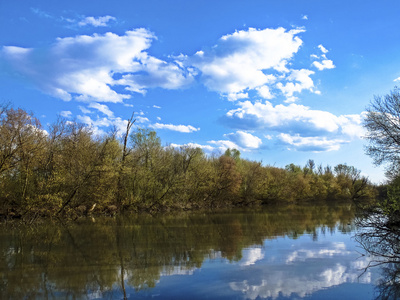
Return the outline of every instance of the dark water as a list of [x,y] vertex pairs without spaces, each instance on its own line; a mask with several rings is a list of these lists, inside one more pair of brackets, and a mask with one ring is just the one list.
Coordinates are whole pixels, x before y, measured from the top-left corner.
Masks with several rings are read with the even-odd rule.
[[379,295],[376,285],[380,277],[377,269],[365,269],[371,258],[364,254],[355,239],[354,210],[350,205],[333,207],[329,206],[272,208],[256,211],[233,211],[221,213],[195,213],[155,217],[141,216],[112,219],[87,219],[65,225],[52,223],[30,226],[0,226],[0,299],[213,299],[373,299]]

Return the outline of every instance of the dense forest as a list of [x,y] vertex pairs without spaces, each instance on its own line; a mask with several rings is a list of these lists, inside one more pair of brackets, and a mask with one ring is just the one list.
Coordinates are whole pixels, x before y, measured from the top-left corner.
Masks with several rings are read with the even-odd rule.
[[33,219],[44,216],[67,216],[72,218],[89,214],[101,214],[112,215],[122,211],[138,211],[155,212],[177,210],[208,209],[241,206],[256,206],[264,204],[291,203],[310,201],[329,201],[358,199],[375,197],[376,190],[356,168],[343,164],[332,167],[317,165],[310,159],[304,167],[292,164],[280,168],[241,158],[239,150],[229,149],[222,155],[206,155],[201,148],[163,146],[156,132],[147,129],[133,128],[134,119],[128,120],[125,133],[120,136],[115,131],[103,136],[95,135],[88,126],[60,118],[45,131],[38,119],[23,109],[16,109],[4,104],[0,108],[0,216],[7,217]]

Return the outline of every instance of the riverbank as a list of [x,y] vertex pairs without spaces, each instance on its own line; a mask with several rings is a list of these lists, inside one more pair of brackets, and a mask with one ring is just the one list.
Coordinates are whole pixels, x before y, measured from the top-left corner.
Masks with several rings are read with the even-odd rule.
[[125,212],[146,212],[151,213],[186,210],[213,209],[232,207],[251,207],[269,204],[300,203],[304,201],[334,201],[368,199],[376,197],[376,188],[355,168],[344,163],[331,167],[316,164],[311,158],[304,166],[291,164],[280,168],[241,158],[240,152],[235,149],[228,149],[222,154],[207,155],[201,148],[163,146],[156,132],[139,128],[131,132],[133,120],[129,120],[125,134],[121,138],[114,133],[99,136],[93,133],[89,127],[75,122],[60,119],[45,131],[34,116],[21,109],[2,107],[0,117],[0,133],[2,146],[0,150],[0,214],[4,218],[24,219],[28,220],[46,217],[58,217],[73,218],[91,214],[115,215]]

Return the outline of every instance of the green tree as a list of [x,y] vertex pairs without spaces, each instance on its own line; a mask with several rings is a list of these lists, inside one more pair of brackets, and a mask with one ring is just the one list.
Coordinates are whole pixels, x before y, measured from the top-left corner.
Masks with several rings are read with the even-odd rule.
[[6,210],[12,208],[17,211],[17,214],[24,214],[31,209],[32,199],[35,195],[36,185],[35,178],[39,164],[45,148],[46,133],[42,128],[40,122],[32,115],[21,109],[15,109],[4,106],[0,107],[0,196],[2,208]]

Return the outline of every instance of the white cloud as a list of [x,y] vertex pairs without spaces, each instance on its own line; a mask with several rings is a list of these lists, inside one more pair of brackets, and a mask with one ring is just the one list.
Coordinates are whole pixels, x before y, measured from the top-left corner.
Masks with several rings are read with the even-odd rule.
[[325,69],[331,69],[335,68],[335,65],[334,65],[332,60],[330,60],[326,59],[326,60],[321,61],[323,62],[314,61],[313,64],[319,71],[321,71]]
[[194,147],[194,148],[198,147],[209,152],[216,150],[222,153],[226,151],[228,148],[232,149],[236,149],[242,151],[246,151],[249,149],[254,149],[258,148],[261,144],[261,139],[248,133],[242,131],[238,131],[238,132],[225,135],[232,140],[213,140],[206,142],[212,145],[203,145],[195,143],[190,143],[183,145],[171,144],[171,146],[176,147],[185,146]]
[[320,56],[313,54],[311,56],[312,58],[317,59],[322,59],[322,61],[315,61],[311,64],[314,66],[320,71],[324,70],[325,69],[332,69],[336,67],[333,62],[332,60],[327,59],[326,54],[327,53],[329,52],[324,46],[320,45],[318,47],[323,54]]
[[200,128],[196,128],[190,125],[180,125],[166,124],[156,123],[153,125],[150,126],[156,129],[164,129],[181,132],[186,133],[195,132],[200,130]]
[[[314,151],[314,152],[338,150],[342,144],[350,142],[352,139],[361,138],[364,134],[364,129],[362,125],[363,114],[359,115],[343,115],[337,116],[327,111],[313,110],[306,106],[295,104],[273,106],[269,101],[252,103],[249,101],[245,101],[238,104],[239,108],[228,111],[223,121],[232,128],[243,129],[257,132],[258,131],[272,130],[278,133],[277,135],[279,142],[289,146],[290,149],[304,151]],[[240,145],[244,145],[235,140]]]
[[109,127],[113,124],[108,119],[104,118],[99,118],[96,120],[92,120],[92,118],[91,117],[86,115],[82,116],[83,115],[78,115],[77,118],[78,121],[86,125],[91,128],[91,129],[95,135],[101,135],[105,134],[105,131],[99,127]]
[[[41,50],[7,46],[2,49],[2,57],[11,64],[21,73],[36,83],[41,90],[53,96],[68,101],[72,99],[89,102],[122,102],[134,93],[145,94],[149,88],[177,89],[188,87],[197,77],[209,90],[217,92],[232,101],[247,99],[256,94],[264,99],[273,99],[279,91],[285,96],[288,103],[296,101],[299,93],[307,90],[314,93],[320,93],[315,88],[311,77],[316,72],[305,69],[296,69],[292,67],[292,60],[301,47],[302,41],[298,34],[305,32],[302,28],[287,30],[283,28],[269,29],[259,29],[251,28],[222,36],[215,46],[198,51],[192,56],[181,54],[177,56],[165,56],[167,59],[160,59],[148,54],[148,50],[157,37],[147,29],[139,28],[128,31],[121,35],[109,32],[104,34],[80,35],[73,37],[58,38],[50,48]],[[333,62],[325,57],[327,50],[320,44],[319,49],[324,53],[312,64],[319,70],[334,68]],[[80,23],[103,27],[114,18],[110,16],[102,17],[87,17]]]
[[92,113],[90,110],[82,106],[78,106],[78,107],[81,111],[81,112],[85,114],[89,114]]
[[235,101],[241,99],[245,99],[249,98],[249,97],[248,93],[230,93],[225,96],[231,101]]
[[298,130],[303,133],[306,131],[319,132],[336,132],[339,128],[337,116],[325,111],[313,110],[306,106],[296,104],[284,105],[279,105],[273,106],[269,101],[265,101],[265,103],[257,102],[253,104],[250,101],[240,102],[238,109],[228,111],[226,117],[239,127],[248,127],[248,129],[259,129],[266,128],[281,131],[285,131],[289,132]]
[[60,116],[67,118],[70,118],[72,116],[72,112],[70,111],[61,111],[60,114]]
[[321,49],[319,50],[325,54],[329,52],[324,46],[320,44],[319,46],[318,44],[318,48]]
[[264,258],[264,254],[261,248],[255,247],[254,248],[244,249],[242,252],[242,257],[243,257],[240,262],[240,265],[243,266],[248,266],[253,265],[258,261]]
[[342,133],[354,138],[360,138],[366,135],[366,133],[365,129],[362,124],[366,114],[366,112],[364,112],[359,115],[347,115],[339,116],[339,125],[340,123]]
[[[271,271],[268,273],[263,273],[263,278],[259,284],[250,283],[247,279],[239,282],[231,282],[229,285],[232,290],[239,291],[244,294],[244,298],[252,300],[259,299],[271,299],[292,298],[296,299],[301,298],[305,298],[317,291],[324,290],[345,283],[353,283],[360,282],[359,277],[360,271],[352,269],[345,265],[338,263],[334,266],[326,268],[323,263],[317,266],[314,264],[297,266],[297,268],[301,268],[300,272],[296,272],[284,269],[284,271],[278,270]],[[320,274],[313,276],[316,270],[320,270]]]
[[[235,94],[241,95],[242,99],[248,90],[259,89],[274,82],[276,78],[272,73],[277,71],[282,72],[286,71],[288,62],[299,49],[302,44],[302,40],[297,35],[305,30],[301,29],[296,29],[288,31],[283,28],[258,30],[250,27],[247,31],[243,30],[221,37],[218,43],[211,49],[198,52],[186,62],[198,68],[201,72],[201,78],[203,82],[210,90],[219,92],[223,95],[233,99]],[[271,97],[268,93],[266,97]],[[266,73],[269,69],[270,74]]]
[[117,130],[117,135],[121,136],[124,132],[125,134],[127,124],[127,120],[124,120],[119,117],[102,117],[104,118],[97,117],[96,119],[92,119],[90,116],[84,115],[78,115],[77,118],[78,121],[90,127],[95,135],[102,135],[106,133],[106,129],[114,126]]
[[22,58],[26,55],[30,53],[33,50],[30,48],[26,48],[14,46],[3,46],[3,53],[6,55],[13,56],[17,58]]
[[[109,32],[103,35],[95,34],[91,36],[85,35],[79,35],[74,37],[58,38],[54,44],[46,51],[39,53],[39,50],[14,47],[2,47],[2,57],[11,64],[20,72],[36,83],[41,90],[53,96],[67,101],[74,98],[81,101],[114,102],[120,102],[131,97],[130,92],[145,93],[148,88],[159,87],[170,89],[180,88],[190,83],[193,79],[193,75],[179,67],[176,63],[164,61],[148,55],[146,51],[151,45],[152,41],[156,39],[155,35],[146,29],[140,28],[125,32],[124,36]],[[125,87],[126,93],[120,92],[113,89],[116,85]]]
[[300,249],[293,252],[288,256],[286,260],[286,264],[291,264],[299,261],[303,262],[307,260],[312,258],[314,259],[318,258],[319,259],[336,255],[348,255],[352,253],[346,249],[346,245],[342,242],[339,242],[335,243],[335,242],[328,248],[323,248],[318,250]]
[[284,144],[288,145],[290,150],[306,151],[315,152],[336,151],[340,149],[341,144],[347,143],[345,140],[335,139],[329,139],[326,137],[303,137],[298,134],[293,136],[285,133],[278,134],[278,137]]
[[224,135],[226,136],[232,141],[238,145],[244,148],[256,149],[260,147],[262,143],[262,140],[256,136],[253,135],[247,132],[242,131],[238,131],[235,133],[231,133]]
[[[364,276],[360,277],[361,271],[359,267],[367,265],[369,259],[365,256],[356,260],[361,262],[357,264],[355,261],[357,254],[347,249],[345,244],[341,242],[335,243],[318,243],[318,249],[315,248],[310,250],[298,248],[299,244],[293,242],[292,249],[295,249],[290,253],[283,251],[278,251],[276,255],[270,258],[274,258],[257,263],[255,267],[251,266],[245,266],[239,261],[240,269],[245,269],[244,275],[236,277],[236,280],[229,283],[230,288],[234,291],[241,292],[244,299],[275,299],[288,298],[301,299],[306,298],[318,291],[326,290],[344,283],[373,283],[371,270],[368,270]],[[252,254],[244,253],[244,261],[249,257],[257,260],[261,258],[262,253],[255,251]],[[246,274],[254,270],[258,274],[255,279],[249,280]]]
[[145,123],[150,122],[148,118],[147,117],[137,116],[136,118],[135,116],[136,123]]
[[212,140],[207,142],[214,145],[216,145],[217,149],[221,152],[223,152],[227,150],[228,148],[231,149],[243,150],[242,148],[235,143],[231,141],[227,140],[222,140],[214,141],[216,140]]
[[274,97],[271,92],[269,87],[267,86],[264,86],[260,87],[256,89],[258,92],[259,96],[265,99],[270,99],[274,98]]
[[93,102],[95,103],[91,103],[88,105],[91,109],[92,108],[96,109],[109,117],[113,117],[114,115],[114,114],[108,107],[108,106],[101,104],[97,103]]
[[395,79],[394,78],[394,82],[400,81],[400,77],[399,77]]
[[308,20],[308,16],[307,15],[303,15],[302,18],[304,20]]
[[159,87],[166,89],[175,89],[182,88],[192,83],[194,74],[190,72],[189,67],[185,70],[175,63],[168,63],[154,57],[149,56],[145,53],[142,53],[140,59],[140,69],[136,71],[143,71],[145,74],[132,72],[129,74],[123,75],[121,79],[115,82],[118,84],[126,86],[126,90],[130,91],[145,94],[147,89]]
[[239,128],[245,128],[250,130],[267,129],[290,133],[300,133],[304,135],[308,134],[312,135],[316,133],[327,133],[344,134],[353,137],[360,137],[364,131],[362,125],[362,115],[345,115],[337,116],[327,111],[313,110],[306,106],[297,104],[283,105],[281,104],[274,106],[269,101],[252,103],[249,100],[239,103],[239,109],[230,110],[226,115],[226,121],[230,124],[234,125]]
[[153,105],[153,108],[161,109],[161,107],[156,105]]
[[273,136],[267,134],[263,136],[265,137],[263,138],[266,138],[268,140],[272,140],[273,138]]
[[91,25],[95,27],[104,27],[108,25],[108,22],[116,20],[116,18],[108,15],[106,16],[104,16],[96,18],[91,16],[87,17],[86,17],[81,21],[77,24],[80,26],[82,26]]
[[289,81],[285,85],[280,82],[277,85],[277,86],[287,98],[289,102],[293,102],[293,93],[299,93],[303,90],[308,90],[312,92],[314,91],[313,89],[314,85],[313,80],[309,77],[316,72],[305,69],[300,70],[291,70],[291,72],[287,79]]

